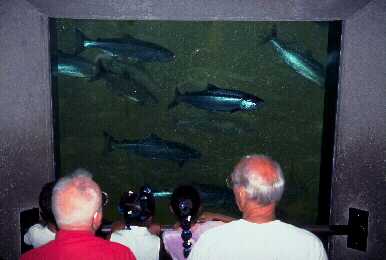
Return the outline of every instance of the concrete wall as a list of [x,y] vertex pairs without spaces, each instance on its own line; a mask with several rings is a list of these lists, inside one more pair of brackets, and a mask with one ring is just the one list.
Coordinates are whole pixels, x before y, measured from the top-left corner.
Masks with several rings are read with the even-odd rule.
[[43,184],[53,178],[52,124],[51,109],[51,92],[49,78],[48,21],[47,16],[40,13],[27,2],[23,1],[2,0],[0,6],[0,152],[0,258],[9,259],[17,259],[20,250],[19,211],[37,206],[38,195]]
[[69,0],[27,0],[44,13],[54,17],[83,18],[116,19],[130,19],[181,20],[310,20],[327,19],[332,20],[347,17],[366,4],[371,0],[321,0],[317,1],[313,0],[243,0],[239,1],[221,0],[197,0],[193,1],[183,0],[164,0],[160,1],[148,0],[89,0],[85,1]]
[[348,224],[348,207],[358,208],[369,212],[369,225],[368,248],[366,253],[346,248],[346,236],[333,237],[331,245],[331,259],[385,259],[386,253],[386,118],[386,1],[380,1],[372,2],[345,20],[343,27],[341,76],[338,97],[338,113],[336,127],[336,143],[335,166],[332,183],[331,224]]

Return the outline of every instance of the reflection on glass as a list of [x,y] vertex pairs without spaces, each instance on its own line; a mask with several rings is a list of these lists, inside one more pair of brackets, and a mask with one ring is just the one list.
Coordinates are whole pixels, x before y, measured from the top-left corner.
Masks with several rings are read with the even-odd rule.
[[164,223],[171,223],[174,219],[169,215],[167,206],[170,193],[178,184],[193,184],[199,189],[204,201],[204,209],[237,216],[238,212],[232,194],[225,181],[235,164],[242,156],[253,153],[270,155],[282,165],[287,184],[285,194],[278,211],[279,218],[299,224],[314,223],[317,215],[324,100],[324,68],[331,59],[327,53],[328,28],[325,23],[303,22],[188,22],[156,21],[104,21],[56,19],[55,24],[55,47],[52,51],[53,86],[56,98],[60,168],[60,176],[78,167],[88,168],[109,195],[110,202],[106,209],[106,217],[113,220],[118,217],[117,204],[121,193],[130,189],[137,189],[144,184],[150,185],[159,195],[157,199],[157,219]]

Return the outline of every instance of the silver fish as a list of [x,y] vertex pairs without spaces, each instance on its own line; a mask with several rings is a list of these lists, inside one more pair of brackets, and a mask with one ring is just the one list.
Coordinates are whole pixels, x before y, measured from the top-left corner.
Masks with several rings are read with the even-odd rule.
[[298,73],[304,77],[312,81],[321,87],[324,87],[325,77],[325,70],[324,66],[311,57],[307,57],[307,56],[297,51],[291,49],[287,47],[285,43],[278,39],[277,34],[277,30],[274,25],[271,35],[268,40],[272,45],[275,50],[283,61],[290,67]]

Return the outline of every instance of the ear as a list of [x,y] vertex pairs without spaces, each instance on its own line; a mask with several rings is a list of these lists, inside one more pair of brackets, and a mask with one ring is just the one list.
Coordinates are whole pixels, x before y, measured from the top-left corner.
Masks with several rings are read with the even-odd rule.
[[94,214],[93,219],[92,226],[95,232],[98,228],[99,228],[102,222],[102,220],[103,216],[102,211],[96,211]]
[[246,196],[247,196],[246,192],[244,188],[240,186],[237,186],[236,188],[235,186],[233,190],[236,202],[237,205],[240,211],[242,212],[244,208],[246,200]]
[[248,200],[248,195],[245,189],[246,188],[240,188],[240,201],[244,210],[245,206],[245,205]]

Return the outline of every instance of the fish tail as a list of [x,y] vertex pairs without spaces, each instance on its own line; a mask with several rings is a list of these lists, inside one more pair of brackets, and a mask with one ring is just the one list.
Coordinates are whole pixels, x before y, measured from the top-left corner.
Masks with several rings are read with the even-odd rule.
[[178,105],[179,101],[178,103],[178,98],[181,94],[179,90],[178,89],[177,87],[175,90],[175,96],[173,101],[168,105],[168,109],[170,109]]
[[75,55],[79,54],[80,53],[85,50],[84,45],[84,41],[86,40],[90,40],[84,35],[85,34],[78,29],[75,29],[75,34],[76,46]]
[[106,155],[114,150],[114,148],[113,146],[116,141],[115,141],[114,137],[110,135],[110,134],[105,131],[103,132],[104,136],[104,147],[103,154]]
[[271,39],[276,38],[277,38],[277,26],[278,25],[274,24],[271,29]]
[[278,38],[277,37],[277,28],[276,24],[274,24],[271,29],[271,33],[263,38],[262,42],[260,43],[264,44],[270,41],[270,40]]

